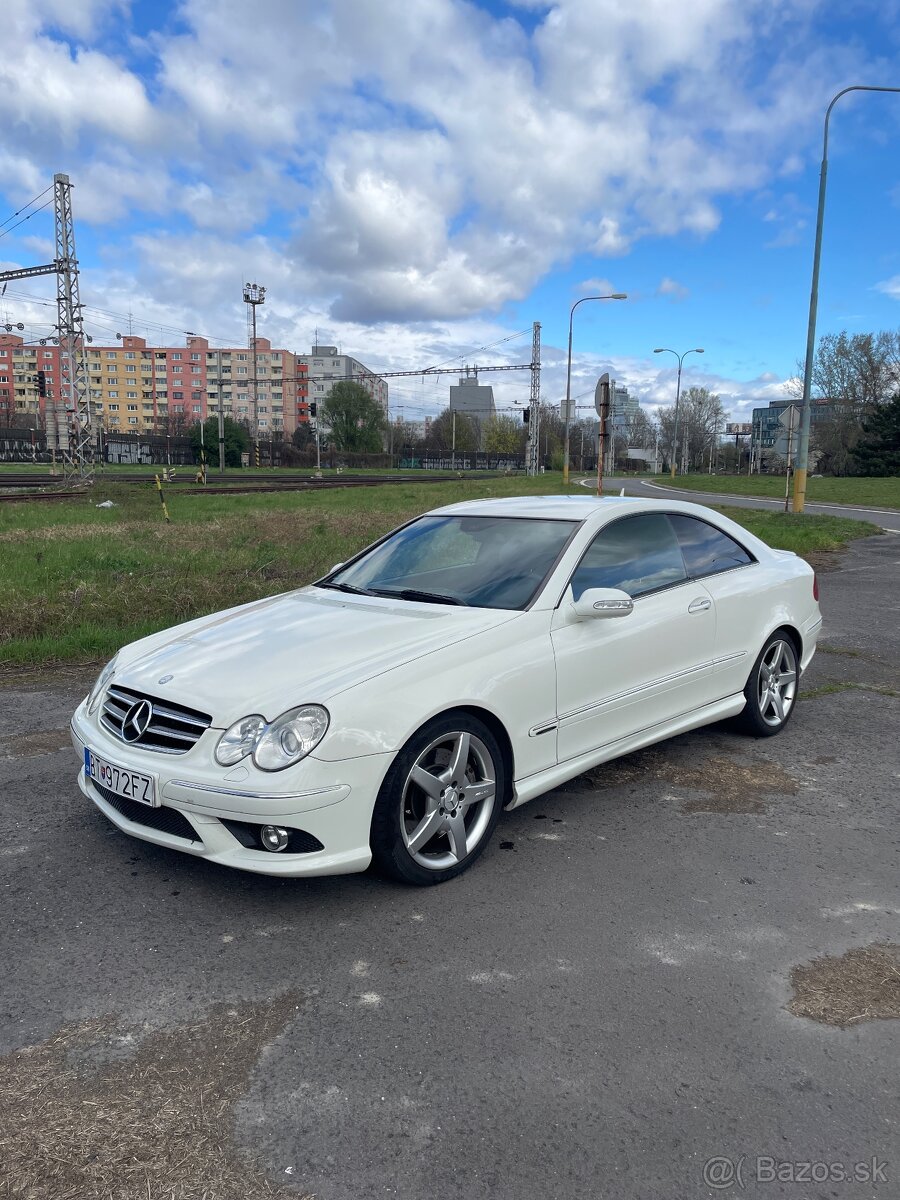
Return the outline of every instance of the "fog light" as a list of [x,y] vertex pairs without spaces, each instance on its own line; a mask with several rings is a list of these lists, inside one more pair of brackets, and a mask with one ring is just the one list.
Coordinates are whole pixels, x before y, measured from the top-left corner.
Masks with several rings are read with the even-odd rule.
[[271,825],[266,825],[261,827],[260,832],[260,837],[263,847],[267,850],[273,852],[278,852],[283,850],[287,847],[290,837],[289,831],[285,828]]

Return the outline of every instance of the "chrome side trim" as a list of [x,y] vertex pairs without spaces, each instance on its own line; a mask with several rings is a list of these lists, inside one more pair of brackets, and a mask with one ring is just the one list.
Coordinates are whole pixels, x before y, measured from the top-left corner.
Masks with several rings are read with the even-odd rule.
[[532,727],[528,732],[528,737],[535,737],[554,730],[558,728],[559,721],[555,719]]
[[739,660],[747,657],[747,651],[741,651],[712,660],[714,668],[724,664]]
[[713,662],[708,662],[687,669],[669,676],[654,680],[647,684],[621,692],[598,702],[571,711],[561,715],[559,719],[560,724],[606,708],[623,700],[642,695],[664,685],[710,670]]

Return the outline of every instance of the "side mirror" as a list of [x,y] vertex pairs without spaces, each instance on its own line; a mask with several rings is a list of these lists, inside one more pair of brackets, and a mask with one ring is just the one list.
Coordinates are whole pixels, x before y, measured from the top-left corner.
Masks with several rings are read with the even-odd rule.
[[632,613],[634,605],[631,595],[619,589],[607,588],[586,589],[572,605],[572,610],[577,620],[625,617]]

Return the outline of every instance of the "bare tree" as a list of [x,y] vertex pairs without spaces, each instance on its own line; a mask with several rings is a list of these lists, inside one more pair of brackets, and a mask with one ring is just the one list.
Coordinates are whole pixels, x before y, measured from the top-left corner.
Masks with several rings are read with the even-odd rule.
[[632,417],[629,427],[629,447],[643,449],[651,449],[655,447],[658,434],[658,423],[649,417],[645,410],[639,409]]
[[725,412],[718,395],[703,387],[691,387],[682,395],[679,417],[679,459],[685,471],[703,470],[706,465],[718,431],[724,430]]
[[[861,437],[863,421],[880,406],[887,403],[900,385],[900,331],[852,334],[844,332],[822,336],[817,346],[812,378],[813,404],[820,403],[822,407],[815,416],[810,433],[810,446],[817,460],[818,469],[828,474],[843,475],[854,470],[854,451]],[[791,389],[796,398],[802,394],[802,364],[798,364],[798,376]]]

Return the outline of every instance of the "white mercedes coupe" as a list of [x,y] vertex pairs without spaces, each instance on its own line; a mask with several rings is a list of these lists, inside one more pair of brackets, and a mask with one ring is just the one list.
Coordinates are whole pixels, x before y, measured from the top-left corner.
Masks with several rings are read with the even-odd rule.
[[703,506],[672,500],[547,496],[470,501],[433,510],[396,529],[310,586],[201,618],[128,645],[107,665],[71,720],[81,790],[121,831],[228,866],[274,875],[307,876],[362,871],[372,863],[395,878],[421,886],[446,881],[470,866],[484,849],[504,809],[516,807],[605,761],[711,722],[734,717],[756,738],[780,733],[794,709],[800,675],[812,659],[822,621],[813,569],[791,552],[773,550],[741,526]]

